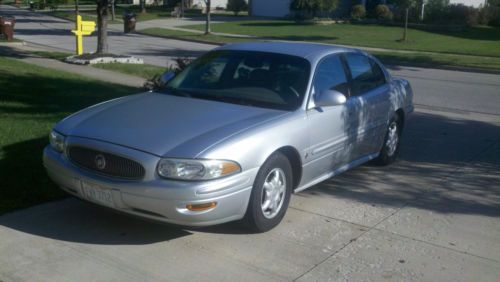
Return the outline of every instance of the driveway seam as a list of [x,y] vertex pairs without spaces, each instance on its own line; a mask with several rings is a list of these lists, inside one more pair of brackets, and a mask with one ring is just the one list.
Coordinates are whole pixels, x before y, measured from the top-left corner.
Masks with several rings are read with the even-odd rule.
[[419,239],[414,238],[394,232],[393,231],[385,230],[377,228],[372,229],[375,230],[382,232],[387,233],[398,236],[399,237],[412,240],[418,242],[433,246],[434,247],[442,248],[451,251],[467,255],[486,260],[494,262],[500,264],[500,261],[497,260],[492,258],[485,257],[464,251],[455,249],[445,246],[434,243]]
[[[370,231],[374,230],[392,233],[394,233],[379,229],[376,227],[409,205],[410,200],[406,200],[403,205],[382,219],[374,225],[366,230],[356,237],[352,239],[346,244],[318,263],[301,275],[294,279],[295,282],[302,277],[309,273],[317,267],[325,262],[348,246],[353,242],[357,240],[363,236]],[[493,143],[489,145],[474,156],[465,161],[465,164],[451,171],[446,175],[441,177],[439,183],[445,182],[449,178],[458,171],[465,169],[466,166],[473,163],[479,157],[484,154],[494,146],[496,142],[491,142]],[[425,241],[409,237],[408,237],[395,233],[394,234],[405,238],[410,239],[431,245],[437,247],[443,248],[464,254],[492,261],[499,263],[498,261],[465,252],[452,249],[448,248]],[[417,200],[428,194],[432,193],[430,186],[429,188],[420,195],[411,201]]]
[[368,226],[361,224],[352,222],[342,219],[337,218],[322,214],[310,211],[305,210],[298,208],[290,206],[289,205],[289,209],[293,209],[299,211],[315,215],[330,219],[358,226],[359,227],[366,228],[370,228],[372,227]]
[[359,235],[353,238],[346,244],[318,263],[302,274],[298,277],[292,281],[296,281],[310,272],[320,265],[322,264],[338,253],[344,249],[352,243],[356,241],[367,233],[372,230],[378,225],[396,213],[400,211],[406,204],[405,205],[400,208],[399,208],[390,214],[385,217],[377,223],[371,227],[370,227]]

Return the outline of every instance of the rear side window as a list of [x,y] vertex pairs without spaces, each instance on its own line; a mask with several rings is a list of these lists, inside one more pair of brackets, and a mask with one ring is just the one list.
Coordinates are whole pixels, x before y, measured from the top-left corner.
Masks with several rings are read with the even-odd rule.
[[366,92],[384,84],[385,84],[385,76],[379,65],[374,61],[370,58],[364,55],[360,54],[347,53],[345,57],[353,79],[352,84],[352,95],[361,95]]

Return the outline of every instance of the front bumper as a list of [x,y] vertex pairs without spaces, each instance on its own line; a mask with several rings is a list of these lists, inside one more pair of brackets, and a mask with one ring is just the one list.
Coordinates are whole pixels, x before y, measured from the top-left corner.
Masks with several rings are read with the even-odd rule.
[[[111,192],[112,204],[107,206],[119,211],[155,220],[187,226],[207,226],[240,219],[245,215],[252,187],[258,168],[247,170],[241,173],[222,179],[196,182],[165,180],[156,175],[156,164],[159,158],[146,153],[103,142],[73,137],[71,142],[94,147],[104,151],[130,156],[144,164],[147,172],[145,179],[138,181],[117,179],[99,175],[75,166],[65,155],[54,151],[49,145],[44,149],[43,162],[50,178],[64,190],[73,195],[85,200],[102,204],[86,197],[82,187],[83,183],[91,185]],[[185,205],[201,203],[217,202],[217,206],[209,210],[197,212],[188,210]]]

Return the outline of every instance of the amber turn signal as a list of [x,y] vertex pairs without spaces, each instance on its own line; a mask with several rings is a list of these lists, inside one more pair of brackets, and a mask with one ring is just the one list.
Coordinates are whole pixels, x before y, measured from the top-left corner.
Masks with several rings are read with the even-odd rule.
[[196,204],[190,204],[186,205],[186,208],[191,211],[203,211],[211,209],[216,207],[217,203],[218,202],[208,202],[210,203]]

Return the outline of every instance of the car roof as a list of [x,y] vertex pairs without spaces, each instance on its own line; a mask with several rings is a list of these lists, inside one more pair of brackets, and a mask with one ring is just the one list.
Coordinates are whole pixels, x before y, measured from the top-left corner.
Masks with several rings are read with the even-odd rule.
[[312,61],[317,60],[328,54],[343,52],[362,52],[356,49],[333,45],[317,43],[281,41],[256,41],[254,42],[234,43],[225,45],[216,49],[219,50],[235,50],[250,51],[267,52],[283,54],[301,57]]

